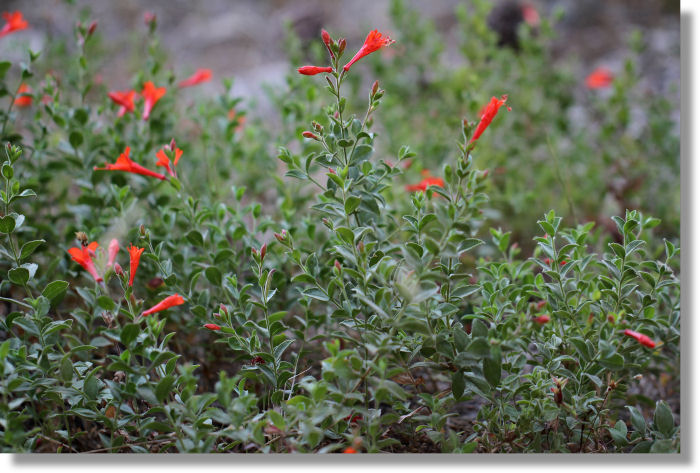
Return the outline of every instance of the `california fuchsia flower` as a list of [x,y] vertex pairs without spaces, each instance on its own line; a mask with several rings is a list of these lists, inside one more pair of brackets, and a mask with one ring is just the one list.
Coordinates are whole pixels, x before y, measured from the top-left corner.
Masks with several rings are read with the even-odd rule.
[[134,90],[130,90],[126,91],[115,91],[108,93],[109,98],[115,103],[120,106],[118,113],[118,117],[122,116],[127,112],[133,112],[135,108],[134,104],[134,100],[136,93]]
[[344,71],[348,71],[353,64],[361,58],[386,46],[392,45],[395,41],[379,32],[375,29],[368,34],[363,45],[355,55],[344,67]]
[[166,153],[164,147],[157,152],[156,156],[158,159],[156,166],[165,167],[169,175],[175,177],[174,167],[176,167],[179,160],[184,151],[174,146],[174,144],[170,147],[165,147],[174,154],[174,158],[171,166],[171,160]]
[[93,242],[86,246],[74,247],[69,249],[68,252],[74,261],[83,267],[98,283],[103,281],[103,279],[97,272],[96,268],[92,259],[98,246],[99,246],[97,242]]
[[129,287],[133,286],[133,282],[140,260],[141,255],[145,249],[136,247],[132,245],[126,250],[129,252],[130,260]]
[[444,187],[444,182],[442,178],[430,176],[427,172],[423,174],[425,177],[418,184],[412,185],[408,185],[404,188],[409,192],[426,191],[429,186],[433,186]]
[[550,317],[548,314],[544,314],[533,318],[532,320],[537,323],[541,325],[542,325],[549,322],[550,321]]
[[[476,141],[490,124],[498,112],[499,108],[504,105],[507,99],[507,95],[502,95],[501,99],[497,99],[496,97],[492,97],[489,103],[481,112],[480,121],[475,130],[470,141],[471,144]],[[511,108],[506,107],[510,112]]]
[[587,88],[592,89],[597,89],[609,87],[614,79],[614,77],[609,69],[602,67],[598,67],[587,77],[585,82]]
[[115,261],[117,254],[119,251],[119,244],[117,240],[116,239],[112,239],[108,247],[108,261],[107,265],[108,267],[112,267]]
[[0,37],[8,35],[14,32],[28,28],[29,24],[23,17],[22,13],[20,11],[16,11],[11,13],[7,12],[2,13],[2,16],[6,23],[0,30]]
[[151,111],[154,106],[163,96],[166,92],[166,88],[162,87],[156,88],[153,83],[153,82],[149,81],[144,84],[143,89],[141,93],[144,99],[144,108],[142,117],[144,121],[149,118]]
[[181,88],[193,86],[211,80],[212,74],[211,69],[198,69],[193,75],[179,83],[177,87]]
[[210,323],[204,325],[204,328],[206,328],[213,331],[217,331],[221,330],[221,328],[220,326],[215,324]]
[[315,75],[321,73],[329,73],[333,71],[332,67],[307,66],[302,66],[297,69],[298,72],[303,75]]
[[651,338],[646,335],[640,333],[629,329],[624,329],[624,335],[628,336],[635,339],[639,343],[644,346],[651,348],[655,348],[656,344]]
[[166,310],[172,307],[177,306],[184,304],[184,299],[179,294],[175,294],[165,298],[160,302],[149,309],[143,312],[142,311],[142,316],[147,316],[159,312]]
[[343,453],[348,454],[354,454],[358,453],[357,450],[352,447],[347,447],[343,452]]
[[14,106],[21,107],[26,107],[31,106],[33,99],[31,95],[32,90],[26,83],[22,83],[19,87],[16,93],[14,101]]
[[165,180],[166,176],[148,169],[134,162],[129,157],[130,149],[127,145],[124,152],[122,153],[114,164],[107,164],[102,168],[95,166],[92,170],[121,171],[153,177],[161,180]]

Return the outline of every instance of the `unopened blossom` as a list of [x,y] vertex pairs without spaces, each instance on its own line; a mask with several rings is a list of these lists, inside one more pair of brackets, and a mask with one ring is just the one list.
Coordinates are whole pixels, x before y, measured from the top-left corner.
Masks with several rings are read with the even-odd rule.
[[334,70],[330,66],[326,67],[323,67],[307,65],[308,66],[303,66],[298,68],[297,70],[300,74],[305,75],[315,75],[321,73],[330,73]]
[[26,107],[31,106],[33,99],[31,95],[32,90],[26,83],[22,83],[17,90],[13,104],[17,107]]
[[331,58],[335,58],[335,56],[331,48],[332,40],[329,33],[324,29],[322,29],[321,36],[322,36],[322,40],[328,51],[331,57]]
[[164,149],[160,149],[156,154],[158,160],[155,166],[160,166],[166,168],[169,175],[175,177],[174,169],[183,153],[184,152],[173,144],[169,149],[174,153],[174,158],[172,162],[166,153]]
[[147,316],[159,312],[166,310],[172,307],[177,306],[184,304],[184,299],[179,294],[175,294],[165,298],[160,302],[149,309],[143,312],[142,311],[142,316]]
[[628,336],[634,339],[639,343],[644,346],[651,348],[655,348],[656,344],[651,338],[646,335],[640,333],[629,329],[625,329],[623,333]]
[[[480,115],[480,120],[470,140],[470,144],[476,141],[491,123],[501,106],[505,105],[508,95],[502,95],[500,99],[492,97],[490,101],[483,109]],[[506,107],[510,112],[511,108]]]
[[130,149],[127,145],[124,152],[122,153],[114,164],[107,164],[102,168],[95,166],[92,170],[121,171],[157,178],[161,180],[165,180],[166,176],[164,175],[148,169],[137,163],[136,163],[129,158]]
[[550,317],[548,314],[544,314],[533,318],[532,320],[536,323],[542,325],[549,322],[550,321]]
[[140,260],[141,255],[146,248],[139,248],[132,245],[126,250],[129,252],[130,259],[130,263],[129,286],[133,286],[133,282]]
[[103,281],[103,278],[99,275],[92,259],[98,246],[99,246],[97,242],[93,242],[86,246],[74,247],[69,249],[68,252],[73,260],[85,269],[98,283]]
[[0,38],[4,36],[8,35],[14,32],[22,30],[28,28],[29,24],[23,17],[22,13],[20,11],[16,11],[11,13],[7,12],[2,13],[2,16],[6,23],[0,30]]
[[612,72],[608,69],[603,67],[597,67],[586,79],[585,83],[587,88],[592,89],[597,89],[606,88],[610,86],[614,79]]
[[179,83],[177,87],[181,88],[193,86],[205,82],[210,81],[212,77],[212,69],[198,69],[193,75]]
[[203,325],[205,326],[203,327],[213,331],[217,331],[221,330],[221,327],[219,325],[211,323]]
[[160,87],[156,88],[153,82],[149,81],[144,84],[143,89],[141,93],[144,99],[144,108],[142,116],[143,120],[147,120],[150,116],[152,109],[155,105],[163,96],[166,92],[166,87]]
[[108,247],[108,261],[107,266],[111,268],[114,264],[117,255],[119,251],[119,244],[117,240],[116,239],[112,239]]
[[316,140],[316,141],[320,141],[320,139],[317,135],[310,131],[304,131],[302,134],[303,137]]
[[347,447],[343,452],[343,453],[348,454],[354,454],[358,453],[357,450],[352,447]]
[[363,45],[351,60],[342,68],[347,72],[354,63],[363,57],[384,47],[393,44],[395,41],[379,32],[375,29],[368,34]]
[[126,91],[114,91],[108,93],[108,97],[116,104],[120,106],[117,116],[119,117],[123,116],[126,112],[133,112],[135,108],[134,101],[136,94],[135,90],[128,90]]

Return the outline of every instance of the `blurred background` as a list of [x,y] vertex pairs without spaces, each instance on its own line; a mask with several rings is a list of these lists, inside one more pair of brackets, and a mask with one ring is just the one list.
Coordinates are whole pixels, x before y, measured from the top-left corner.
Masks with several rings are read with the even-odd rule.
[[[32,28],[22,34],[34,50],[41,50],[47,40],[72,36],[74,11],[90,9],[90,17],[97,20],[111,59],[104,67],[103,76],[108,85],[117,87],[131,76],[130,62],[139,51],[131,47],[135,30],[144,29],[144,12],[151,12],[156,15],[164,48],[170,53],[171,62],[180,70],[211,68],[215,77],[236,76],[235,93],[248,98],[262,98],[261,83],[280,84],[290,67],[285,50],[285,29],[288,25],[303,40],[317,39],[322,27],[334,35],[347,37],[349,45],[359,45],[370,29],[376,28],[391,35],[394,28],[390,15],[390,0],[329,1],[325,0],[209,0],[194,2],[186,0],[110,0],[0,0],[0,11],[22,10]],[[563,20],[556,26],[558,35],[555,41],[554,54],[560,57],[578,55],[587,68],[602,65],[615,69],[622,67],[627,37],[633,29],[641,29],[648,44],[642,65],[642,73],[651,86],[659,90],[680,79],[680,40],[679,3],[671,0],[529,0],[525,2],[493,1],[494,8],[501,13],[491,26],[503,30],[514,29],[519,17],[512,14],[512,4],[532,7],[539,15],[546,16],[559,9]],[[457,40],[459,25],[455,15],[456,6],[467,2],[456,0],[423,1],[412,0],[405,3],[420,12],[423,18],[432,18],[446,41],[443,62],[459,63]],[[218,86],[216,80],[202,87],[213,91]],[[0,54],[7,54],[11,48],[4,43],[0,48]]]

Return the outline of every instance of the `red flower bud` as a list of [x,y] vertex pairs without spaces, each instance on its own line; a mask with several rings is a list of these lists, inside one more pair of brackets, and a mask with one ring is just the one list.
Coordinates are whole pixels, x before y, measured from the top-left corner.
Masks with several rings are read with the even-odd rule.
[[550,316],[547,314],[543,314],[543,315],[536,317],[535,316],[532,320],[537,323],[541,325],[542,325],[549,322],[550,320]]
[[264,260],[266,254],[267,244],[264,244],[261,248],[260,253],[261,261]]
[[303,75],[316,75],[320,73],[330,73],[334,70],[329,66],[325,67],[313,66],[302,66],[297,69],[298,72]]
[[639,343],[646,347],[653,348],[656,346],[656,343],[649,338],[648,336],[635,331],[629,329],[625,329],[623,333],[625,335],[635,339]]
[[320,138],[316,135],[310,131],[304,131],[302,134],[303,137],[313,139],[317,141],[320,141]]
[[206,328],[213,331],[217,331],[221,330],[221,327],[218,325],[209,323],[204,325],[204,328]]
[[347,447],[343,452],[343,453],[348,454],[354,454],[359,453],[355,449],[351,447]]

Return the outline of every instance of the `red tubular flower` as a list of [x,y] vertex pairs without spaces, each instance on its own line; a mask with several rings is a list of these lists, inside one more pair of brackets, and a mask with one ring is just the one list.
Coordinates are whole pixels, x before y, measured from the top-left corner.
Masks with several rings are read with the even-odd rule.
[[153,83],[153,82],[149,81],[144,84],[143,89],[141,93],[144,99],[144,108],[142,117],[144,121],[149,118],[151,111],[154,106],[163,96],[166,92],[166,88],[162,87],[156,88]]
[[587,88],[592,89],[597,89],[609,87],[614,79],[614,77],[609,69],[602,67],[598,67],[587,77],[585,83]]
[[179,83],[177,87],[181,88],[193,86],[211,80],[212,74],[211,69],[198,69],[193,75]]
[[127,145],[124,152],[120,155],[115,164],[107,164],[102,168],[95,166],[92,170],[122,171],[156,178],[161,180],[165,180],[166,176],[148,169],[134,162],[129,157],[130,149]]
[[656,343],[652,340],[648,336],[635,331],[628,329],[624,329],[624,335],[628,336],[634,339],[642,345],[651,348],[655,348]]
[[344,71],[347,72],[354,63],[363,57],[384,47],[393,44],[395,41],[384,35],[376,30],[372,30],[367,36],[363,45],[355,55],[344,67]]
[[91,242],[88,246],[74,247],[69,249],[68,252],[74,261],[83,267],[98,283],[103,281],[103,278],[98,274],[92,258],[98,246],[99,246],[97,242]]
[[149,309],[143,312],[142,311],[142,316],[147,316],[159,312],[166,310],[172,307],[177,306],[184,304],[184,299],[179,294],[175,294],[165,298],[160,302]]
[[108,247],[108,261],[107,265],[108,267],[112,267],[115,261],[117,254],[119,251],[119,244],[117,240],[116,239],[112,239]]
[[204,328],[206,328],[213,331],[217,331],[221,330],[221,327],[218,325],[209,323],[204,325]]
[[[479,123],[470,141],[471,144],[476,141],[490,124],[498,112],[499,108],[504,105],[507,99],[507,95],[502,95],[501,99],[497,99],[496,97],[492,97],[489,103],[482,110]],[[511,108],[506,107],[510,112]]]
[[550,316],[547,314],[543,314],[543,315],[536,317],[535,316],[532,320],[537,323],[541,325],[542,325],[549,322],[550,320]]
[[14,106],[21,107],[26,107],[31,106],[33,99],[31,95],[32,90],[26,83],[22,83],[19,87],[16,93],[14,101]]
[[130,90],[126,91],[116,91],[108,93],[108,97],[115,103],[120,106],[118,113],[118,117],[122,116],[127,112],[133,112],[135,108],[134,104],[134,100],[136,93],[134,90]]
[[171,176],[175,177],[174,169],[177,165],[179,159],[184,152],[180,149],[173,146],[174,150],[174,159],[171,167],[171,162],[164,149],[160,149],[155,156],[158,158],[156,165],[157,166],[165,167],[167,171]]
[[129,252],[130,262],[129,287],[133,286],[133,282],[140,260],[141,255],[145,249],[136,247],[132,245],[126,250]]
[[444,187],[444,182],[442,178],[429,176],[427,173],[426,177],[417,184],[413,185],[408,185],[404,188],[409,192],[423,191],[425,192],[429,186],[433,186]]
[[321,73],[329,73],[333,71],[332,67],[306,66],[302,66],[297,69],[298,72],[303,75],[315,75]]
[[359,453],[355,449],[351,447],[347,447],[343,452],[343,453],[348,454],[354,454]]
[[6,23],[0,31],[0,37],[5,36],[14,32],[28,28],[29,24],[23,17],[22,13],[20,11],[16,11],[11,13],[7,12],[2,13],[3,20],[5,18]]

